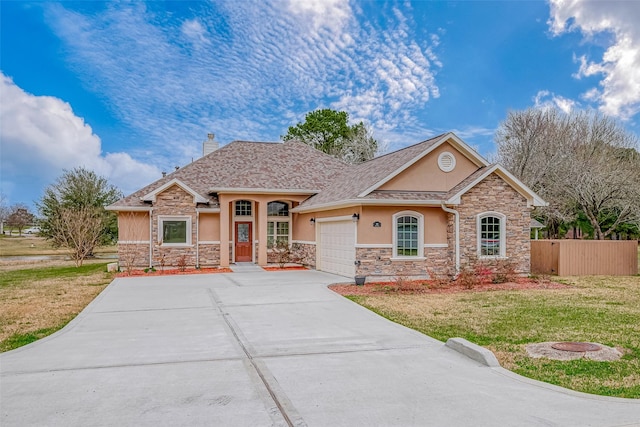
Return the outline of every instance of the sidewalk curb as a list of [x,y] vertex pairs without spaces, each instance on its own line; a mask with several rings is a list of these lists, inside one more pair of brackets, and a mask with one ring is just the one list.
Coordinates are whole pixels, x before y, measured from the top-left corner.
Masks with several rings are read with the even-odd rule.
[[462,338],[449,338],[446,343],[445,346],[454,350],[472,359],[489,367],[500,367],[501,365],[493,353],[487,349]]

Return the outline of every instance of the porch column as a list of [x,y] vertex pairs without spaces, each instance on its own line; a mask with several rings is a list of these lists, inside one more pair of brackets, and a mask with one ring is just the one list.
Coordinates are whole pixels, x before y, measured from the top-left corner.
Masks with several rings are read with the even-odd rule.
[[220,227],[220,267],[229,267],[229,203],[224,196],[219,196],[220,210],[220,219],[219,223]]
[[258,238],[259,242],[258,247],[258,266],[267,266],[268,263],[267,258],[267,202],[260,202],[258,209]]

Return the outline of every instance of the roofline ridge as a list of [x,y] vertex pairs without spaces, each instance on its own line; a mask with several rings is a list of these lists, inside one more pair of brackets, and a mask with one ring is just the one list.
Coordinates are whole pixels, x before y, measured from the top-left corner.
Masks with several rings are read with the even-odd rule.
[[396,150],[379,156],[375,157],[374,158],[361,163],[358,165],[362,165],[390,155],[395,154],[408,149],[416,146],[433,140],[438,139],[452,132],[446,132],[441,134],[440,134],[424,140],[419,142],[414,143]]

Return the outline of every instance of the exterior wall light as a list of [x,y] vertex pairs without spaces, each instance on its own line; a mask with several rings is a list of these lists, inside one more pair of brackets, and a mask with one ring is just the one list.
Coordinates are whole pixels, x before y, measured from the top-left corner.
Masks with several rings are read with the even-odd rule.
[[375,228],[381,227],[381,222],[379,221],[374,221],[373,223],[373,227],[377,227]]
[[352,220],[353,222],[357,222],[359,220],[360,216],[359,214],[355,213],[352,216]]
[[314,226],[316,221],[315,218],[311,217],[313,218],[310,218],[309,223],[310,221],[310,225]]

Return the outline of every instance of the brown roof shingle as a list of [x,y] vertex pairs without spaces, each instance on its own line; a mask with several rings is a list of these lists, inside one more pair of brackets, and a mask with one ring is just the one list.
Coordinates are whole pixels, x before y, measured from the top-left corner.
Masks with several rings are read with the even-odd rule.
[[297,141],[290,141],[283,143],[275,143],[235,141],[158,180],[113,204],[110,208],[146,206],[140,198],[173,179],[177,179],[199,194],[210,200],[210,205],[217,206],[217,199],[212,192],[220,188],[270,189],[279,190],[300,190],[306,192],[322,190],[337,175],[349,167],[346,163]]
[[342,200],[349,200],[356,199],[361,193],[382,180],[434,145],[443,135],[439,135],[425,141],[385,155],[378,157],[366,162],[352,166],[333,178],[331,185],[324,191],[306,200],[301,206],[306,208],[336,202]]

